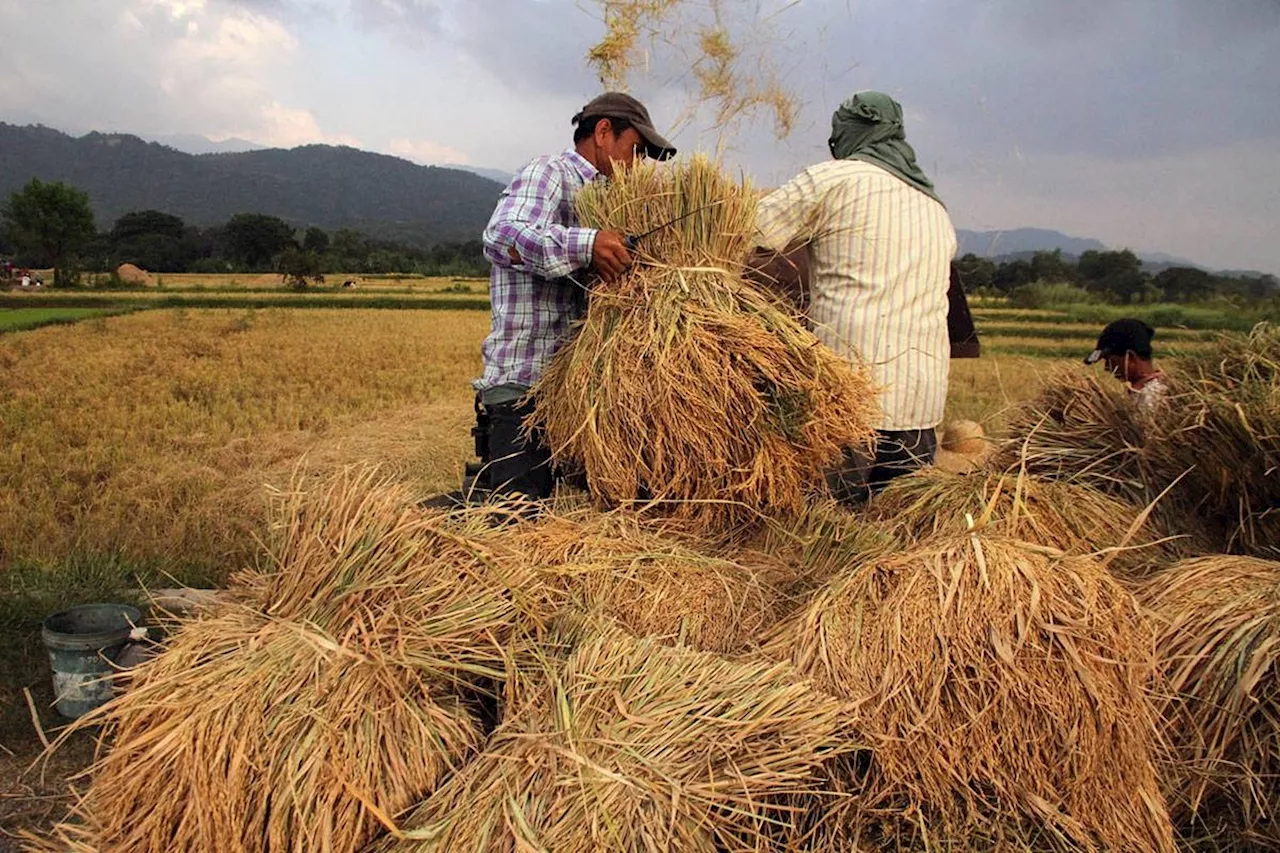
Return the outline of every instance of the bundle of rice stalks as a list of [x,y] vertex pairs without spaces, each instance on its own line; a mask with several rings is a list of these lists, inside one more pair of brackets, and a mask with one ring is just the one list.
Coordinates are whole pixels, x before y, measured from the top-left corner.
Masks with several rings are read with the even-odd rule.
[[722,546],[672,524],[620,510],[607,513],[586,509],[571,513],[545,516],[537,522],[495,532],[509,552],[535,567],[544,583],[562,591],[570,605],[580,610],[602,614],[638,637],[652,637],[706,651],[735,654],[748,650],[778,615],[781,599],[764,560],[747,563],[725,554]]
[[869,763],[833,767],[841,785],[858,796],[828,818],[827,832],[862,843],[883,839],[885,822],[894,828],[887,836],[936,846],[939,837],[962,849],[978,848],[990,836],[1026,837],[1028,826],[1036,827],[1060,849],[1173,850],[1172,830],[1160,793],[1152,755],[1158,729],[1145,691],[1151,674],[1150,635],[1131,596],[1092,559],[1053,557],[1023,542],[972,535],[935,539],[913,551],[881,558],[861,569],[836,578],[769,640],[765,653],[791,660],[821,687],[857,705],[856,731],[871,744]]
[[584,468],[595,495],[611,504],[631,503],[644,494],[677,516],[696,519],[705,530],[730,531],[767,515],[799,513],[807,493],[823,487],[823,472],[841,459],[844,448],[864,446],[871,438],[877,403],[867,372],[831,352],[779,305],[743,280],[743,265],[751,246],[754,201],[748,187],[731,182],[708,160],[699,158],[670,170],[644,162],[580,193],[578,205],[584,224],[638,234],[687,212],[693,214],[643,240],[635,268],[619,280],[593,288],[588,314],[578,336],[556,354],[537,389],[534,421],[543,428],[556,459]]
[[357,851],[382,831],[389,817],[417,803],[484,742],[476,711],[410,666],[353,650],[313,626],[269,620],[240,608],[186,625],[161,656],[139,668],[128,691],[92,719],[104,727],[99,758],[87,772],[93,781],[71,818],[35,849],[132,853],[180,850],[301,851]]
[[1152,578],[1136,593],[1155,618],[1160,665],[1169,688],[1162,710],[1173,752],[1169,794],[1180,824],[1213,826],[1226,815],[1235,823],[1234,831],[1244,839],[1260,835],[1272,845],[1280,845],[1280,820],[1275,812],[1280,801],[1280,562],[1241,557],[1213,556],[1185,561]]
[[979,473],[959,475],[928,469],[897,478],[867,506],[868,519],[896,536],[905,545],[938,534],[960,534],[972,529],[1029,542],[1075,554],[1102,553],[1107,566],[1122,577],[1140,576],[1180,556],[1177,541],[1172,541],[1138,508],[1084,486],[1013,474]]
[[307,489],[297,486],[279,495],[262,568],[236,574],[233,589],[246,603],[272,618],[302,621],[342,637],[344,643],[364,649],[379,649],[402,656],[407,664],[430,668],[441,678],[464,681],[502,677],[504,645],[513,634],[553,614],[560,604],[527,562],[504,551],[501,540],[483,539],[476,532],[487,528],[486,510],[480,509],[473,516],[422,511],[406,486],[383,479],[376,468],[351,468]]
[[1047,479],[1073,482],[1145,506],[1157,495],[1150,492],[1145,474],[1143,452],[1155,423],[1143,416],[1123,385],[1109,376],[1101,377],[1074,370],[1063,371],[1047,383],[1041,393],[1014,413],[1009,422],[1009,439],[1000,447],[992,462],[999,469],[1016,469]]
[[101,745],[112,745],[93,769],[77,826],[63,827],[61,835],[98,850],[351,851],[361,849],[394,814],[419,800],[479,745],[511,666],[510,647],[547,615],[520,603],[548,601],[531,570],[450,529],[451,521],[416,510],[401,487],[379,482],[374,472],[346,472],[324,485],[283,495],[283,521],[275,528],[266,570],[242,573],[235,609],[217,618],[185,624],[162,654],[136,671],[128,692],[79,724],[103,726]]
[[1158,483],[1171,482],[1184,472],[1190,472],[1170,495],[1183,514],[1204,518],[1216,531],[1220,550],[1280,559],[1280,326],[1261,324],[1248,336],[1224,335],[1208,354],[1180,362],[1175,373],[1176,402],[1170,406],[1162,440],[1149,445],[1153,475]]
[[848,714],[845,704],[815,692],[787,666],[765,662],[732,662],[710,654],[662,646],[651,640],[635,640],[613,632],[582,643],[564,665],[548,671],[549,689],[496,732],[485,752],[438,790],[409,818],[396,839],[387,839],[374,849],[383,853],[448,850],[457,853],[542,850],[571,851],[700,851],[769,849],[768,836],[791,820],[784,807],[786,798],[811,789],[813,775],[825,755],[842,751],[838,733]]

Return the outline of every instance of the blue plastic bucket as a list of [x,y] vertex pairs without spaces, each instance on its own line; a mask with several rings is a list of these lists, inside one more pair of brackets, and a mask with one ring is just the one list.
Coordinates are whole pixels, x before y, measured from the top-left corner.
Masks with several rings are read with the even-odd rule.
[[76,719],[110,700],[113,694],[113,663],[134,635],[134,628],[142,623],[139,610],[128,605],[99,603],[76,607],[51,615],[44,620],[42,632],[43,641],[49,653],[56,709],[59,714],[69,719]]

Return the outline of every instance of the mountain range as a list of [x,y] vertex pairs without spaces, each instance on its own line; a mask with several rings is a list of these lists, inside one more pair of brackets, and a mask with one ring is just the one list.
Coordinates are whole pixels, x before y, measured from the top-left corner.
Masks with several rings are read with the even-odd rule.
[[426,247],[478,238],[503,188],[498,182],[458,169],[416,165],[404,159],[347,148],[323,145],[193,155],[130,135],[91,132],[77,138],[43,126],[17,126],[0,123],[0,200],[24,186],[31,178],[68,183],[88,193],[99,227],[107,230],[124,212],[153,209],[179,216],[190,225],[220,225],[239,212],[274,214],[297,227],[356,228],[370,235]]
[[[5,199],[33,177],[70,184],[88,192],[100,228],[106,229],[125,212],[150,209],[171,213],[197,226],[219,225],[237,213],[254,212],[278,216],[296,227],[355,228],[371,235],[423,247],[476,239],[484,227],[509,173],[472,166],[423,166],[400,158],[342,146],[306,145],[290,149],[266,148],[244,139],[214,141],[192,134],[157,136],[150,141],[128,134],[90,132],[77,137],[40,125],[17,126],[0,122],[0,199]],[[1068,257],[1109,248],[1099,240],[1069,236],[1046,228],[1019,228],[999,231],[958,230],[959,254],[971,253],[995,259],[1028,255],[1034,251],[1059,249]],[[1150,270],[1195,263],[1160,253],[1138,253]]]

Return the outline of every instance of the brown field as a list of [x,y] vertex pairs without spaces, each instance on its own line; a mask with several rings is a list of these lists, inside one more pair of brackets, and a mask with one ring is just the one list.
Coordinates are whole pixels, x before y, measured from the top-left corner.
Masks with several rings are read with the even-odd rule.
[[324,470],[348,462],[375,461],[390,465],[430,491],[451,483],[466,453],[469,382],[479,367],[478,345],[489,323],[485,312],[322,310],[178,310],[150,312],[4,336],[0,342],[0,557],[4,561],[56,562],[74,553],[115,554],[177,570],[193,565],[223,574],[251,550],[265,484],[282,484],[297,463]]
[[[219,576],[249,557],[261,524],[264,487],[283,484],[296,464],[321,472],[349,463],[382,462],[426,493],[454,487],[469,451],[470,381],[479,370],[479,344],[489,325],[486,312],[457,311],[172,309],[101,319],[0,337],[0,559],[54,564],[76,553],[121,555],[129,562],[160,566],[181,576],[196,569]],[[954,362],[948,417],[981,420],[998,431],[1006,409],[1038,388],[1041,359],[1001,356]]]

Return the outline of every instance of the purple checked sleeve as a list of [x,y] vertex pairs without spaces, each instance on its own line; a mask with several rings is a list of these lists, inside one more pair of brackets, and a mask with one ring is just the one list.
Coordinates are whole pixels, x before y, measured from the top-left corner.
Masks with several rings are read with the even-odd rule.
[[[498,266],[523,268],[540,278],[549,280],[563,277],[590,264],[596,230],[562,225],[555,221],[565,200],[567,189],[563,174],[553,163],[540,158],[527,165],[512,182],[493,214],[483,236],[484,252],[489,261]],[[514,247],[521,257],[521,264],[514,264],[508,251]]]

